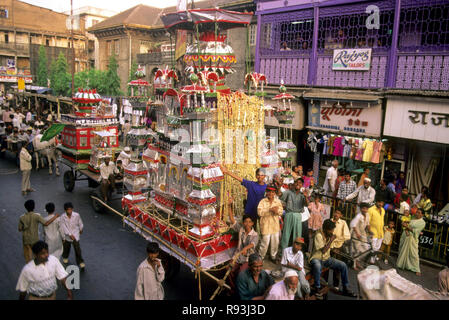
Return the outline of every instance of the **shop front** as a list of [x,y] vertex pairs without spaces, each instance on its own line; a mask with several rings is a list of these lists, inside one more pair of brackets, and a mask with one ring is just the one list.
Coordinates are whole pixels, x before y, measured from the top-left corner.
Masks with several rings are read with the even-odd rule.
[[331,165],[332,160],[339,160],[339,170],[350,172],[353,180],[358,184],[363,173],[366,168],[370,169],[369,177],[371,178],[373,186],[377,184],[382,174],[382,170],[387,149],[387,144],[381,139],[382,109],[380,96],[372,95],[355,95],[347,94],[341,95],[312,93],[303,94],[308,106],[307,145],[313,153],[313,170],[319,186],[323,185],[326,172]]
[[424,98],[397,96],[387,96],[386,112],[383,135],[394,142],[391,147],[392,161],[402,161],[396,158],[403,153],[406,176],[406,183],[412,194],[419,194],[423,185],[430,188],[432,199],[435,204],[435,211],[439,212],[448,201],[449,196],[448,192],[449,170],[447,163],[449,156],[447,147],[449,143],[449,99]]
[[282,138],[280,128],[286,128],[288,132],[291,130],[292,138],[293,143],[296,145],[297,151],[295,155],[292,159],[292,164],[298,164],[298,158],[301,158],[302,154],[302,150],[299,141],[301,141],[300,137],[301,133],[304,128],[304,121],[305,115],[304,110],[304,106],[301,101],[295,100],[291,102],[291,106],[294,113],[294,117],[292,120],[292,124],[280,124],[278,120],[274,114],[274,108],[276,102],[265,99],[265,122],[266,135],[272,137],[276,137],[277,139]]

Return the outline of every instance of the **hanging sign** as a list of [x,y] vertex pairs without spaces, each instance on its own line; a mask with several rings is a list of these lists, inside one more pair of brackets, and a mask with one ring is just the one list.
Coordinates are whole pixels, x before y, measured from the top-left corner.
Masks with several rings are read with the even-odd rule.
[[343,71],[347,70],[360,71],[365,71],[370,70],[371,62],[371,48],[367,49],[334,49],[333,54],[333,61],[332,70],[336,70]]
[[313,103],[309,102],[309,117],[309,127],[330,131],[351,134],[357,134],[369,136],[380,136],[381,131],[382,113],[381,105],[379,104],[368,107],[367,103],[353,103],[352,106],[348,103],[341,102],[337,102],[325,104],[321,101],[317,101]]
[[387,102],[384,129],[384,135],[431,142],[449,144],[449,114],[447,104],[443,101],[430,99],[425,101],[421,101],[417,99],[389,98]]

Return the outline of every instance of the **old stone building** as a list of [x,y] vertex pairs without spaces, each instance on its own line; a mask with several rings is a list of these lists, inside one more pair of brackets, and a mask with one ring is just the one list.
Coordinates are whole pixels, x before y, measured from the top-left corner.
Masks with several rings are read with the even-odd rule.
[[[107,19],[88,29],[89,32],[95,34],[99,42],[99,65],[102,70],[106,69],[111,54],[116,54],[119,65],[119,75],[122,85],[122,90],[125,91],[132,62],[135,61],[146,69],[147,80],[151,80],[151,72],[156,68],[174,65],[182,73],[182,63],[174,61],[174,54],[176,39],[174,35],[170,36],[160,19],[161,14],[177,11],[175,6],[162,9],[144,5],[138,5]],[[247,30],[243,28],[237,28],[228,32],[228,43],[234,48],[238,62],[235,66],[236,73],[228,77],[228,85],[234,89],[242,87],[246,71],[247,43]],[[224,9],[250,12],[255,10],[253,2],[248,0],[235,2],[205,0],[194,3],[194,8],[208,8],[217,6]],[[255,47],[255,34],[257,20],[254,16],[253,23],[249,29],[250,43],[249,66],[253,66]],[[188,43],[192,40],[188,38]]]
[[[107,9],[102,9],[89,6],[85,6],[80,8],[73,10],[74,20],[84,23],[83,30],[86,30],[114,15],[118,13]],[[98,40],[95,35],[90,33],[86,31],[86,35],[88,39],[88,47],[87,45],[89,68],[95,68],[99,69],[99,44]],[[66,11],[65,14],[70,15],[71,13],[70,11]]]
[[[17,76],[26,77],[26,82],[30,83],[32,79],[35,80],[37,68],[39,46],[42,45],[46,48],[48,63],[57,58],[61,51],[65,54],[70,65],[72,60],[72,56],[70,32],[67,26],[67,15],[44,8],[32,5],[16,0],[2,0],[0,7],[0,87],[4,88],[17,83]],[[79,30],[74,32],[75,69],[77,71],[83,70],[88,67],[87,44],[87,39],[85,35],[84,23],[82,23]]]

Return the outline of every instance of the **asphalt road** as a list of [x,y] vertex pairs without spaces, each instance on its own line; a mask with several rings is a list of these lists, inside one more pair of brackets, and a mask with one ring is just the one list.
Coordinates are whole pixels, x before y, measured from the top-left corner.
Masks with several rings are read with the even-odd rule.
[[[20,272],[25,263],[22,250],[21,234],[17,229],[19,218],[25,211],[23,204],[28,198],[36,201],[36,212],[46,215],[44,208],[47,202],[54,202],[58,213],[63,213],[63,204],[69,200],[73,203],[75,211],[81,215],[84,225],[84,231],[81,237],[81,247],[86,266],[85,272],[81,273],[80,290],[74,290],[74,298],[78,300],[126,300],[133,299],[135,286],[137,266],[146,258],[146,241],[128,227],[123,226],[121,218],[112,213],[98,214],[92,209],[89,195],[92,189],[87,186],[87,181],[77,181],[73,193],[66,192],[63,187],[62,175],[67,168],[61,165],[61,176],[49,175],[47,169],[42,169],[37,172],[33,170],[31,176],[31,185],[36,191],[24,197],[20,191],[21,175],[9,153],[6,159],[0,159],[0,241],[2,245],[0,255],[0,300],[17,299],[18,295],[15,289]],[[198,298],[197,282],[192,271],[182,264],[179,273],[173,280],[163,282],[166,300],[190,300]],[[437,269],[426,266],[422,266],[423,277],[418,277],[408,271],[398,271],[401,275],[432,290],[437,290]],[[214,282],[207,281],[203,287],[203,299],[207,299],[216,287]],[[351,268],[349,275],[353,290],[357,293],[356,274]],[[59,287],[57,295],[58,299],[65,299],[65,291]],[[73,249],[68,264],[76,264]],[[348,299],[331,293],[328,299]],[[115,201],[112,205],[116,208],[120,208],[120,201]]]

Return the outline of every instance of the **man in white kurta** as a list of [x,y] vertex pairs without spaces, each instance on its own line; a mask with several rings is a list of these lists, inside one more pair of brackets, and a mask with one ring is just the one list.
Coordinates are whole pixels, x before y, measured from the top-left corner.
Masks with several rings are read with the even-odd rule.
[[297,290],[298,282],[298,274],[293,270],[288,270],[285,275],[285,279],[274,284],[270,290],[265,300],[294,300],[294,297]]
[[358,270],[359,266],[358,261],[362,259],[366,256],[370,249],[370,244],[368,243],[369,221],[369,217],[367,213],[369,205],[365,203],[363,203],[359,205],[360,207],[360,212],[353,219],[350,224],[352,240],[352,255],[354,259],[354,269]]
[[123,167],[127,167],[131,158],[131,151],[130,147],[125,147],[123,151],[122,150],[116,160],[120,160],[122,161]]
[[42,241],[39,241],[34,244],[32,249],[35,259],[31,260],[22,270],[16,287],[16,290],[20,292],[20,299],[23,301],[28,293],[29,300],[56,300],[57,280],[61,280],[67,290],[68,298],[72,300],[72,293],[67,287],[65,281],[68,274],[60,262],[53,256],[48,254],[48,245]]
[[[364,185],[359,187],[352,193],[345,198],[346,202],[347,201],[351,200],[357,197],[357,204],[365,203],[369,203],[369,204],[373,203],[375,199],[376,191],[371,186],[371,179],[367,178],[365,178],[364,183]],[[356,213],[360,212],[359,208],[358,208]]]
[[[45,241],[48,245],[49,249],[48,248],[49,253],[55,257],[59,260],[61,256],[63,251],[63,247],[62,238],[60,231],[60,220],[58,217],[53,223],[47,226],[44,226]],[[46,203],[46,209],[48,216],[44,218],[47,221],[51,220],[55,215],[55,205],[52,203]]]
[[337,160],[332,160],[332,165],[327,171],[325,179],[323,186],[323,188],[328,196],[332,196],[335,190],[335,183],[337,179],[338,175],[338,170],[337,172],[338,164],[339,164]]
[[137,281],[135,291],[135,300],[164,300],[164,291],[162,283],[165,277],[165,272],[160,259],[158,259],[159,249],[157,243],[149,242],[147,246],[147,250],[148,258],[143,261],[139,266],[137,270]]

